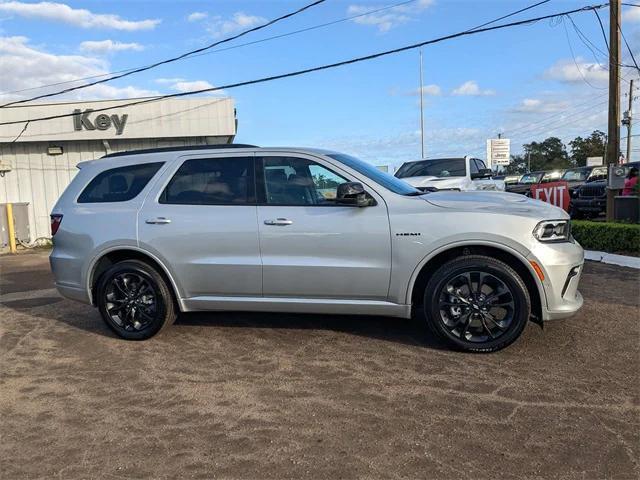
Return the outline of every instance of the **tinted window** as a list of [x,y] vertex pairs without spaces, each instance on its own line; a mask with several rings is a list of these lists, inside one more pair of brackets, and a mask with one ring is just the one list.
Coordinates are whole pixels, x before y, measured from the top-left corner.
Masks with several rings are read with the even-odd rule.
[[522,176],[519,183],[524,184],[534,184],[539,183],[542,178],[543,173],[529,173]]
[[338,185],[349,181],[318,163],[305,159],[289,157],[267,157],[263,160],[264,180],[264,190],[267,204],[273,204],[298,206],[311,205],[334,205]]
[[78,198],[78,203],[122,202],[130,200],[137,196],[159,169],[163,162],[149,163],[128,166],[106,170],[98,175],[91,181]]
[[479,161],[472,159],[470,162],[470,172],[471,174],[478,173],[480,168],[477,162]]
[[576,169],[574,170],[568,170],[563,174],[562,179],[566,181],[584,181],[589,176],[590,171],[586,169]]
[[198,205],[234,205],[255,203],[254,188],[253,162],[251,157],[235,157],[233,158],[199,159],[187,160],[182,164],[169,183],[160,198],[160,203]]
[[438,159],[428,160],[406,163],[396,172],[396,177],[403,178],[421,176],[433,176],[442,178],[451,177],[460,177],[466,176],[465,158],[452,158],[450,159]]
[[380,170],[373,165],[350,155],[342,154],[329,154],[328,156],[340,162],[372,180],[376,183],[395,193],[404,195],[424,194],[407,183],[387,173]]

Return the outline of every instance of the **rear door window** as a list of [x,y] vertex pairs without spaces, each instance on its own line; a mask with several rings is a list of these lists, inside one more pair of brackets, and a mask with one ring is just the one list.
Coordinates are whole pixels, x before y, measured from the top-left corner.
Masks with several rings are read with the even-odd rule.
[[156,163],[147,163],[115,168],[104,171],[96,176],[87,186],[83,191],[78,198],[78,203],[91,203],[122,202],[130,200],[136,197],[144,188],[157,172],[163,163],[159,162]]
[[191,159],[184,162],[177,171],[161,195],[159,202],[167,204],[206,205],[240,205],[255,204],[254,166],[252,157],[231,157],[225,158]]

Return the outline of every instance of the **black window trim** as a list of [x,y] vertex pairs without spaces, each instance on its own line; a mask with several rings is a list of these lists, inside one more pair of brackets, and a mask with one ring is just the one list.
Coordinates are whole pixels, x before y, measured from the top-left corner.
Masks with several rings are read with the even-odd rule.
[[[265,186],[266,180],[264,174],[264,159],[270,157],[295,158],[318,164],[332,173],[341,177],[346,177],[350,176],[347,172],[341,173],[336,172],[335,169],[328,166],[320,162],[318,157],[308,158],[304,158],[309,154],[302,154],[294,152],[264,152],[268,155],[261,154],[258,152],[254,158],[255,164],[256,197],[258,201],[257,206],[282,207],[288,207],[315,208],[319,207],[326,208],[344,207],[353,208],[353,206],[334,203],[326,204],[304,204],[306,205],[283,203],[271,203],[267,202]],[[373,206],[378,204],[377,200],[369,193],[374,200]],[[346,178],[350,182],[354,180]],[[360,183],[364,183],[357,180]]]
[[[205,154],[194,156],[188,155],[179,157],[176,162],[175,168],[170,170],[165,180],[159,188],[155,199],[155,203],[162,205],[184,206],[193,207],[227,206],[232,207],[239,207],[254,206],[258,205],[257,201],[256,180],[256,158],[254,152],[245,153],[227,154],[216,154],[218,155]],[[249,166],[252,171],[254,180],[252,201],[244,203],[172,203],[162,201],[169,184],[179,170],[187,161],[194,160],[240,159],[238,158],[245,158],[249,160]]]
[[[140,162],[115,166],[99,171],[88,180],[79,191],[79,192],[75,198],[74,203],[83,205],[88,204],[98,204],[121,203],[131,202],[139,198],[142,193],[155,183],[154,181],[166,165],[167,162],[163,160],[159,161]],[[156,165],[157,163],[158,167],[154,173],[136,195],[126,200],[102,201],[94,202],[80,201],[80,199],[84,193],[94,180],[105,173],[115,170],[137,167],[145,165]]]

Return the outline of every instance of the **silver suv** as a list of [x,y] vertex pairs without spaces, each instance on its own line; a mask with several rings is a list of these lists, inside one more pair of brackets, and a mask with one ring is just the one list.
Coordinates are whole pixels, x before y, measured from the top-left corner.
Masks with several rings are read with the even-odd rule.
[[64,296],[97,306],[108,327],[125,339],[147,339],[172,323],[178,312],[225,310],[381,315],[408,318],[414,313],[424,314],[430,330],[456,348],[472,351],[494,351],[509,345],[520,335],[529,319],[540,321],[570,316],[583,305],[577,288],[583,264],[583,249],[571,238],[568,214],[556,207],[518,195],[496,192],[424,192],[351,156],[326,150],[229,145],[222,148],[211,146],[118,153],[77,165],[81,169],[55,206],[51,216],[54,245],[50,260],[57,287]]

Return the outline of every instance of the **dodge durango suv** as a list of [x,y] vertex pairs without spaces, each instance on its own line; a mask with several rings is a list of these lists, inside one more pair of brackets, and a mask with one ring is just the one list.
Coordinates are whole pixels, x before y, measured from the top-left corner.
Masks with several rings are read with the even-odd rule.
[[431,332],[460,350],[484,352],[501,349],[517,339],[530,319],[538,321],[569,317],[583,305],[577,288],[583,265],[583,250],[571,237],[569,219],[564,210],[523,196],[499,192],[423,192],[361,160],[345,154],[318,149],[264,148],[240,145],[158,149],[110,154],[102,158],[78,164],[80,170],[54,207],[51,217],[54,247],[49,259],[59,292],[66,297],[95,305],[108,326],[123,339],[149,339],[172,323],[179,312],[225,310],[380,315],[407,318],[414,314],[424,317]]

